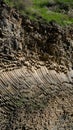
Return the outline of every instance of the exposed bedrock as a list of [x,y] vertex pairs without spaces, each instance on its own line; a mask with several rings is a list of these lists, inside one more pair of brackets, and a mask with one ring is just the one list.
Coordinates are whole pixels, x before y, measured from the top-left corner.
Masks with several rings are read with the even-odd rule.
[[45,67],[41,67],[41,68],[36,70],[33,68],[32,67],[32,71],[28,70],[25,66],[21,69],[15,70],[7,72],[3,72],[0,76],[0,81],[1,101],[1,130],[31,130],[50,130],[62,130],[60,129],[67,130],[73,130],[73,71],[70,71],[65,74],[63,72],[57,73],[57,72],[53,70],[49,70]]
[[[18,68],[22,66],[27,64],[27,66],[35,66],[36,68],[40,66],[40,65],[37,64],[45,64],[45,66],[49,69],[56,69],[58,72],[58,70],[63,71],[67,69],[69,69],[69,70],[73,68],[73,31],[72,27],[67,27],[65,28],[58,25],[53,21],[48,24],[42,20],[43,21],[38,20],[38,22],[36,21],[31,21],[28,17],[24,17],[19,14],[16,10],[12,8],[12,9],[5,5],[0,7],[0,66],[1,72],[3,69],[3,71],[14,68]],[[41,60],[44,63],[40,63]],[[28,64],[27,62],[28,60]]]
[[72,27],[61,27],[58,25],[53,21],[49,23],[49,24],[42,20],[43,21],[31,21],[28,17],[24,17],[19,14],[16,10],[12,8],[12,9],[3,3],[1,4],[0,2],[0,126],[1,130],[73,130],[73,31]]

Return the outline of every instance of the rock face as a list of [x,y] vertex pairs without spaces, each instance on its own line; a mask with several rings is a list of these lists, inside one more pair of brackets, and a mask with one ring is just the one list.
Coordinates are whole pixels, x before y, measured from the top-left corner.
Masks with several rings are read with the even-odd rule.
[[54,70],[49,70],[45,67],[40,67],[42,68],[35,70],[33,67],[32,71],[26,68],[27,67],[22,67],[22,69],[15,70],[6,72],[3,72],[0,76],[0,80],[1,100],[1,130],[31,130],[50,130],[62,130],[60,129],[67,130],[72,130],[73,128],[73,71],[70,71],[65,74],[62,72],[58,73]]
[[70,27],[63,28],[58,25],[53,21],[48,24],[42,20],[43,21],[31,21],[28,17],[24,17],[20,15],[17,11],[17,10],[9,8],[8,6],[3,3],[0,3],[0,95],[1,99],[0,116],[0,124],[1,130],[73,130],[73,59],[73,29]]
[[27,64],[24,62],[30,62],[28,63],[35,66],[39,66],[34,63],[39,64],[38,62],[42,61],[48,68],[54,68],[54,64],[57,70],[58,67],[58,70],[64,68],[71,69],[73,65],[73,60],[72,62],[73,54],[73,32],[72,28],[67,28],[65,29],[61,27],[58,25],[53,21],[48,24],[43,21],[43,20],[40,22],[34,21],[36,22],[31,21],[27,18],[29,17],[24,17],[20,15],[19,14],[15,9],[12,9],[5,5],[4,5],[0,7],[1,16],[0,14],[0,58],[1,64],[0,62],[1,71],[3,68],[4,72],[5,70],[13,67],[14,65],[14,68],[17,68],[21,66]]

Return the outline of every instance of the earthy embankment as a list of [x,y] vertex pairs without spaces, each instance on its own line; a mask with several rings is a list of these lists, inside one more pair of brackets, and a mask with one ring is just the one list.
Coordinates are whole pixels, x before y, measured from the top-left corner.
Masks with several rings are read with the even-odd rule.
[[24,17],[19,14],[15,9],[11,9],[11,8],[4,4],[1,4],[0,7],[0,96],[1,100],[0,107],[0,126],[1,130],[73,130],[73,31],[72,27],[61,27],[54,22],[47,23],[42,20],[43,21],[36,21],[34,22],[28,19],[28,17]]

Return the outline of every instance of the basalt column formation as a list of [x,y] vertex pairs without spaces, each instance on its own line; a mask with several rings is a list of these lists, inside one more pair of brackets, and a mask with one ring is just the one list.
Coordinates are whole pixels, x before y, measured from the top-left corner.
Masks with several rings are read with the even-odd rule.
[[44,22],[46,21],[40,20],[32,22],[28,17],[20,15],[16,9],[8,7],[5,3],[2,4],[0,4],[0,126],[1,130],[73,130],[73,31],[72,27],[62,27],[58,25],[53,21],[49,23]]

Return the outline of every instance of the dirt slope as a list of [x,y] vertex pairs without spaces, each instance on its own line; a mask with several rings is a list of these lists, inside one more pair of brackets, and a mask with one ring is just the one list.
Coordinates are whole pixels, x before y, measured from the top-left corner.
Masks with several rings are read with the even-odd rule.
[[67,27],[63,28],[58,25],[53,21],[48,24],[44,21],[31,21],[26,17],[21,16],[15,9],[12,9],[5,4],[3,3],[1,4],[0,5],[0,95],[1,99],[0,116],[0,124],[1,130],[73,130],[73,31],[72,27]]

